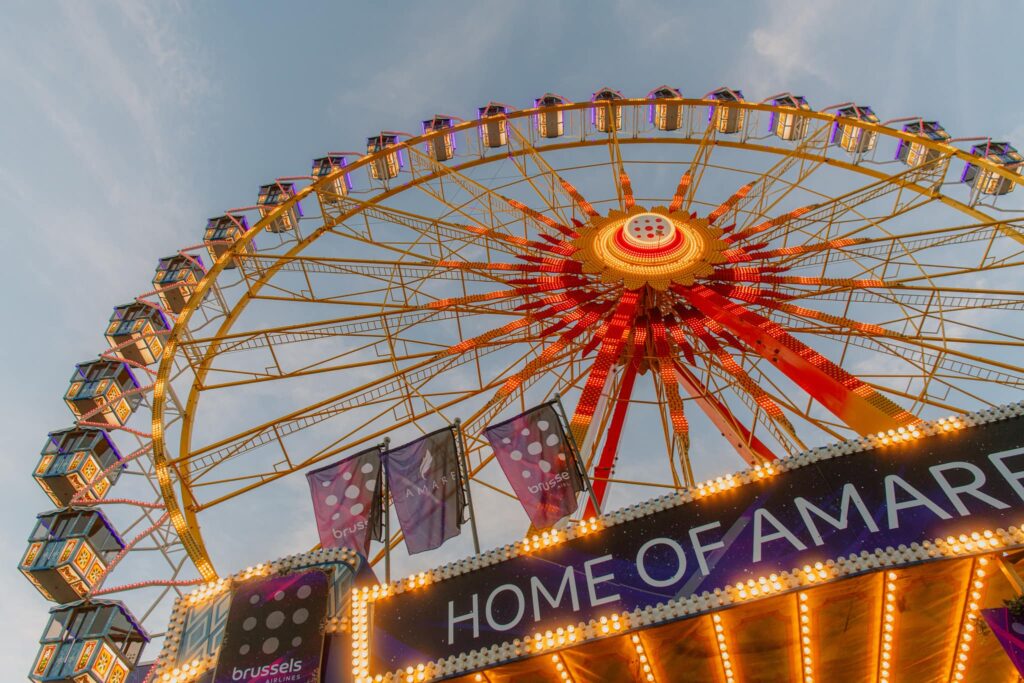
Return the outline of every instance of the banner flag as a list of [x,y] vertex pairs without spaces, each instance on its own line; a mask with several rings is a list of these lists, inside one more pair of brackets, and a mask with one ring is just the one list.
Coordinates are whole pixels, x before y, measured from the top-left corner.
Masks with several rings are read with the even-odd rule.
[[577,495],[586,488],[572,448],[552,403],[546,403],[508,420],[488,427],[484,431],[499,463],[535,528],[549,528],[578,508]]
[[408,552],[414,554],[439,547],[448,539],[459,535],[461,526],[465,521],[466,498],[463,479],[459,465],[459,453],[455,432],[452,428],[448,427],[385,453],[385,471],[389,490],[405,539]]
[[318,683],[324,640],[323,628],[329,595],[328,575],[320,570],[309,570],[281,576],[274,576],[244,582],[235,589],[229,606],[224,638],[218,657],[214,683]]
[[381,457],[379,448],[375,446],[353,456],[319,469],[308,472],[306,476],[310,489],[321,545],[325,548],[348,547],[365,556],[368,552],[371,539],[382,540],[381,511]]
[[1015,618],[1006,608],[982,609],[982,615],[1018,672],[1024,676],[1024,619]]

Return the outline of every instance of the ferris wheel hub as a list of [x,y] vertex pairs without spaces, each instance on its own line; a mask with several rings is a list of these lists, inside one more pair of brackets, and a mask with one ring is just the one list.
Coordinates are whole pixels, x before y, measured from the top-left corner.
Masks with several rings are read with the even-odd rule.
[[632,217],[621,227],[621,235],[623,240],[632,247],[646,251],[656,251],[670,248],[680,234],[672,220],[666,217],[653,213],[642,213]]
[[585,272],[599,273],[606,282],[621,282],[630,289],[649,286],[661,291],[673,284],[691,285],[696,278],[707,276],[713,271],[714,265],[725,261],[722,251],[727,247],[721,238],[721,231],[704,219],[690,216],[684,212],[671,212],[661,207],[650,209],[634,206],[628,212],[612,211],[605,217],[596,218],[574,243],[579,250],[576,255],[583,263]]

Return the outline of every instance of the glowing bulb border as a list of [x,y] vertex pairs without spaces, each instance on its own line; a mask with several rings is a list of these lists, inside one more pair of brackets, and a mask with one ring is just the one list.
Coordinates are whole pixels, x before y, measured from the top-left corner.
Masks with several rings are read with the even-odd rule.
[[967,534],[886,547],[821,561],[672,601],[560,626],[520,638],[392,672],[371,674],[369,670],[369,618],[362,619],[369,604],[411,590],[421,590],[432,584],[506,560],[533,553],[599,530],[670,508],[832,458],[882,448],[893,448],[926,437],[948,435],[970,427],[1024,415],[1024,401],[962,415],[955,415],[812,449],[796,456],[759,465],[597,517],[570,523],[566,528],[549,530],[512,543],[380,586],[353,591],[353,615],[359,608],[360,623],[353,618],[353,672],[356,683],[400,683],[412,673],[415,681],[429,681],[455,674],[473,673],[508,661],[549,652],[605,637],[612,637],[672,620],[716,612],[727,607],[788,592],[797,591],[846,577],[932,560],[985,554],[1024,544],[1024,529],[1014,526],[1004,529],[979,529]]

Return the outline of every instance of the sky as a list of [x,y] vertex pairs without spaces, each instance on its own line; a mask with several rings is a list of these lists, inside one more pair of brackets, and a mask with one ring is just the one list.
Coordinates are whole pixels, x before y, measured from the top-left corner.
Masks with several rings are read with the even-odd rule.
[[699,96],[721,85],[742,88],[751,101],[785,90],[805,94],[816,107],[852,100],[872,105],[883,119],[914,115],[936,118],[956,136],[987,135],[1024,145],[1024,95],[1012,74],[1019,57],[1016,43],[993,36],[995,26],[1021,26],[1024,8],[1019,2],[839,2],[835,0],[708,3],[644,0],[613,2],[460,2],[180,3],[127,0],[53,2],[6,0],[0,25],[0,185],[0,214],[10,258],[3,271],[4,376],[0,398],[5,429],[0,566],[7,637],[0,639],[0,670],[13,677],[28,671],[48,606],[14,569],[36,513],[52,507],[29,477],[47,432],[70,424],[61,399],[74,364],[95,355],[112,306],[131,299],[149,282],[157,258],[198,240],[206,217],[254,201],[257,186],[277,176],[307,173],[309,160],[330,149],[351,149],[379,130],[408,130],[436,111],[468,116],[490,99],[525,107],[548,90],[580,101],[605,84],[636,97],[663,83],[679,87],[686,96]]

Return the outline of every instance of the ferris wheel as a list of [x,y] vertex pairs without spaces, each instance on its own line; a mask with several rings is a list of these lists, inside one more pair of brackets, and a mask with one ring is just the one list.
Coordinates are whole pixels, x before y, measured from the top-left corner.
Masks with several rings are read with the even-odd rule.
[[[314,161],[309,175],[278,178],[261,187],[257,201],[210,219],[201,242],[160,260],[151,290],[114,310],[99,359],[78,364],[65,397],[75,424],[50,434],[34,475],[58,509],[41,514],[20,568],[47,598],[65,605],[129,603],[123,618],[158,637],[171,600],[189,587],[214,581],[240,557],[273,558],[315,542],[306,499],[294,486],[304,471],[387,438],[412,438],[461,419],[471,482],[487,546],[521,536],[529,526],[481,433],[488,423],[559,396],[595,492],[583,516],[693,486],[746,465],[755,466],[859,434],[898,439],[922,420],[1018,400],[1024,387],[1019,313],[1024,307],[1024,222],[996,201],[1019,185],[1022,157],[1007,143],[984,138],[955,139],[936,122],[914,117],[881,122],[870,107],[849,103],[814,111],[803,97],[782,93],[756,103],[725,87],[693,100],[665,85],[637,100],[604,88],[582,103],[548,93],[523,110],[492,101],[469,120],[440,114],[422,122],[422,134],[380,131],[359,152],[330,152]],[[122,659],[134,665],[143,638],[127,639]]]

